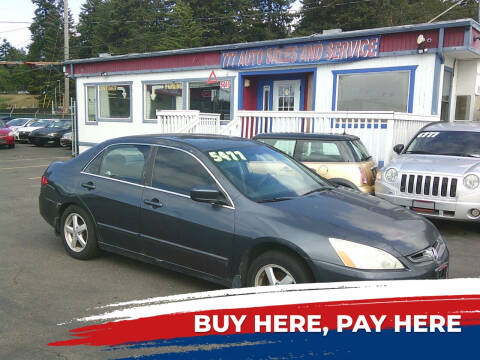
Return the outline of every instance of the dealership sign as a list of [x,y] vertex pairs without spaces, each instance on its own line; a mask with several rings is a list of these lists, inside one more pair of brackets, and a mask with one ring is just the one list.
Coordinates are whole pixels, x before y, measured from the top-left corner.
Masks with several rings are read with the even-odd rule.
[[312,64],[350,61],[378,57],[380,37],[375,37],[357,38],[348,40],[324,41],[285,45],[281,45],[248,49],[222,52],[221,57],[221,66],[225,69],[234,69],[257,68],[273,66],[292,65]]

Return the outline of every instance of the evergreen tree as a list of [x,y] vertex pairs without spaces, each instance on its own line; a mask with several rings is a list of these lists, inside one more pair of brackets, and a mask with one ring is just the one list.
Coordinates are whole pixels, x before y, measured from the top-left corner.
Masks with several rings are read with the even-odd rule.
[[[28,59],[34,61],[45,61],[50,62],[63,60],[63,0],[32,0],[32,3],[36,6],[33,21],[30,27],[32,41],[29,47]],[[61,70],[61,66],[50,66],[37,69],[32,69],[24,74],[28,79],[28,91],[33,94],[39,94],[39,99],[42,105],[44,99],[48,105],[54,95],[54,89],[58,80],[63,80],[63,74]],[[73,21],[71,15],[69,24],[70,32],[73,27]]]

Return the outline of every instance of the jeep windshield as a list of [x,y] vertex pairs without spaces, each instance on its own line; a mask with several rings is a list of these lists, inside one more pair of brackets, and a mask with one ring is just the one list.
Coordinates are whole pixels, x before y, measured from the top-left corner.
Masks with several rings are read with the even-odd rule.
[[426,131],[424,132],[420,132],[403,153],[410,154],[440,155],[449,156],[472,157],[480,157],[480,132],[455,131]]
[[211,150],[206,152],[212,161],[235,186],[241,192],[253,201],[262,202],[275,202],[287,200],[332,188],[330,184],[297,162],[280,152],[263,145],[252,145],[236,148],[227,148]]

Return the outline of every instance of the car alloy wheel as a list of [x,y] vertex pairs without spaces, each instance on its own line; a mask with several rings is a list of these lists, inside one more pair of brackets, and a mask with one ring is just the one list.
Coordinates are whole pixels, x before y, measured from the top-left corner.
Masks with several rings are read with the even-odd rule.
[[254,286],[261,286],[282,285],[295,284],[296,282],[294,277],[290,273],[290,272],[283,267],[279,265],[273,264],[269,264],[260,268],[255,275]]
[[65,221],[64,229],[64,233],[65,239],[67,244],[71,250],[76,252],[80,252],[84,250],[87,244],[88,238],[88,230],[87,225],[84,219],[79,214],[75,213],[70,213]]

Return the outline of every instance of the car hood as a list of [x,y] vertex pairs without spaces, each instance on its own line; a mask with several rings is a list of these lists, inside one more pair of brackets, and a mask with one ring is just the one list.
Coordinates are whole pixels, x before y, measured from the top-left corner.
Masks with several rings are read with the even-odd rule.
[[403,256],[409,255],[433,245],[440,235],[438,231],[431,222],[412,212],[375,197],[346,190],[335,189],[289,200],[263,204],[283,212],[283,219],[294,219],[295,224],[303,229],[310,228],[314,231],[328,237],[332,237],[352,241],[382,249],[389,252],[395,251]]
[[35,130],[34,134],[32,132],[32,135],[49,135],[47,134],[54,133],[63,134],[72,130],[68,129],[64,129],[46,128],[40,128],[36,130]]
[[0,134],[3,135],[7,135],[11,130],[8,128],[0,128]]
[[402,155],[391,161],[385,169],[392,167],[401,172],[428,173],[433,173],[453,175],[457,175],[461,176],[472,171],[480,170],[480,158],[434,155],[418,155],[412,154],[410,155]]

